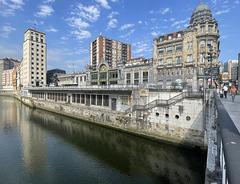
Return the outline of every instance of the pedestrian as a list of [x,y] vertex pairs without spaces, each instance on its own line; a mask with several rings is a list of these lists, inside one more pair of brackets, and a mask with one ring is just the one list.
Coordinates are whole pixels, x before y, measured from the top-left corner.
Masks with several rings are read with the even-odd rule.
[[220,98],[223,98],[223,90],[221,86],[220,93]]
[[216,89],[218,96],[220,93],[220,89],[221,88],[217,87],[217,91]]
[[225,84],[223,88],[225,98],[227,98],[227,96],[228,88]]
[[230,91],[230,95],[232,96],[232,102],[234,102],[235,97],[238,91],[237,90],[235,86],[233,84]]

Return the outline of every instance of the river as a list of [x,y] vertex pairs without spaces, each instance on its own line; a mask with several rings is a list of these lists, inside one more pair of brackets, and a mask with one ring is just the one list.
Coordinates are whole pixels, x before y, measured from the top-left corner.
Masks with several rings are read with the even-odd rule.
[[162,144],[127,134],[108,129],[78,120],[41,110],[30,108],[13,98],[0,96],[0,184],[17,184],[60,183],[78,183],[89,184],[93,183],[108,184],[113,183],[128,184],[143,183],[141,184],[156,183],[191,184],[204,183],[204,176],[206,155],[201,154],[201,152],[196,150],[190,150]]

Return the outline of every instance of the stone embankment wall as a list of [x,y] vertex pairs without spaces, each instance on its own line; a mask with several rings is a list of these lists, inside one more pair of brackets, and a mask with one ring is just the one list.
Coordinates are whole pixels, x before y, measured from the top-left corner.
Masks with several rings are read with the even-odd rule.
[[[115,111],[101,109],[64,103],[52,102],[24,97],[17,97],[19,100],[33,108],[37,108],[69,116],[110,128],[120,131],[122,131],[161,142],[165,142],[176,145],[187,147],[199,146],[200,148],[204,148],[204,125],[202,109],[203,107],[203,103],[201,99],[189,100],[185,100],[177,104],[175,104],[169,107],[156,107],[147,112],[135,112],[126,114]],[[186,121],[186,116],[190,116],[192,120]],[[179,119],[175,119],[175,115],[179,115]]]

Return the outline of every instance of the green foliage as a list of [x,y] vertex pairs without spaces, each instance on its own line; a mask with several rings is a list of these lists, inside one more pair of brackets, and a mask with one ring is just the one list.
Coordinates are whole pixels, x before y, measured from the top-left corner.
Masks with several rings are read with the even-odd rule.
[[188,83],[184,81],[180,83],[182,84],[181,85],[183,89],[187,86]]
[[178,82],[172,82],[171,85],[173,89],[177,89],[175,88],[179,85]]

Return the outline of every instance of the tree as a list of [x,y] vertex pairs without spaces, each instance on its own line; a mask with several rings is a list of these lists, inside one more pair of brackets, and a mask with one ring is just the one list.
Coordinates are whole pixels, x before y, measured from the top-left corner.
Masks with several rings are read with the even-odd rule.
[[180,83],[182,84],[181,85],[183,89],[187,86],[188,83],[184,81]]
[[171,85],[173,89],[177,89],[175,88],[179,85],[178,82],[172,82]]

